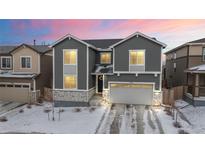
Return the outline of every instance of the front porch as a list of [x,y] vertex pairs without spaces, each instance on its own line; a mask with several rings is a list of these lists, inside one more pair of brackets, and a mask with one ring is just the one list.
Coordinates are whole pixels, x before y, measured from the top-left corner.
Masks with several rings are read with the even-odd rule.
[[205,71],[202,69],[204,65],[201,65],[196,67],[190,68],[186,71],[188,74],[188,82],[187,87],[185,93],[184,99],[190,103],[196,106],[205,106]]

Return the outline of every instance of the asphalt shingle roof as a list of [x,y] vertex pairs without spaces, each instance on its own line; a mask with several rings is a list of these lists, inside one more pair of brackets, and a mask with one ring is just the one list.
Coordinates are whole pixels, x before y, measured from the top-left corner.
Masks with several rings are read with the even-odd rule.
[[[34,49],[40,53],[44,53],[50,50],[52,49],[48,47],[50,46],[44,45],[29,45],[25,44],[28,46]],[[8,54],[13,50],[16,48],[20,47],[18,46],[0,46],[0,54]]]
[[15,48],[18,46],[0,46],[0,54],[7,54]]
[[83,41],[96,47],[96,48],[100,48],[105,49],[114,44],[122,40],[123,39],[95,39],[91,40],[83,40]]
[[205,43],[205,38],[200,39],[196,40],[195,40],[188,43]]

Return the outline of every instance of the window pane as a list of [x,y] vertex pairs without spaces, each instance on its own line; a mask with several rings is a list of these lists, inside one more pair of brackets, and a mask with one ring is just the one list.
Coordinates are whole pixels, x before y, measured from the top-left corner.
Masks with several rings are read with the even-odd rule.
[[138,51],[137,54],[137,64],[142,64],[143,66],[144,62],[144,52],[142,51]]
[[137,50],[134,50],[130,51],[130,64],[135,65],[144,65],[144,58],[145,54],[144,56],[144,51]]
[[75,50],[66,50],[64,53],[64,64],[76,64],[77,55],[77,51]]
[[22,63],[21,61],[22,67],[23,68],[27,67],[26,66],[26,59],[24,58],[21,59]]
[[26,60],[26,67],[29,68],[31,67],[31,62],[29,57],[27,57]]
[[135,51],[131,51],[130,54],[130,64],[137,64],[137,52]]
[[73,76],[68,75],[64,76],[64,87],[67,89],[75,89],[76,87],[76,76]]
[[111,62],[111,54],[109,53],[101,53],[100,58],[102,64],[110,64]]
[[11,59],[9,58],[7,58],[7,65],[6,63],[7,66],[5,67],[10,68],[11,66]]
[[2,67],[5,68],[6,66],[6,58],[2,58]]

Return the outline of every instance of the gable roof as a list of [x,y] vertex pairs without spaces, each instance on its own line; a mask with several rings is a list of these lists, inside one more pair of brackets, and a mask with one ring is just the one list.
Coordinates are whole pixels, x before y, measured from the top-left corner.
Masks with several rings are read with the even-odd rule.
[[58,44],[64,40],[68,38],[71,38],[77,41],[81,42],[81,43],[93,48],[95,49],[97,48],[92,45],[74,36],[70,34],[68,34],[59,39],[50,46],[53,47]]
[[110,46],[122,40],[123,39],[92,39],[90,40],[82,40],[84,41],[90,44],[91,44],[97,48],[105,49],[110,47],[108,46]]
[[9,54],[11,50],[12,51],[15,47],[16,49],[16,46],[0,46],[0,54]]
[[35,51],[40,54],[43,54],[49,51],[51,51],[51,48],[47,45],[34,45],[22,44],[18,46],[17,46],[10,51],[10,53],[14,52],[14,51],[23,46],[25,46]]
[[160,45],[164,48],[167,46],[166,44],[159,41],[154,38],[152,38],[144,34],[139,32],[135,32],[135,33],[130,35],[122,40],[110,46],[110,47],[114,47],[122,43],[131,38],[136,36],[140,36],[145,38],[156,43]]
[[187,43],[205,43],[205,38],[200,38],[202,39],[198,39]]
[[185,47],[189,45],[205,45],[205,38],[200,38],[202,39],[199,39],[185,43],[170,50],[165,53],[166,54],[176,51],[178,49]]

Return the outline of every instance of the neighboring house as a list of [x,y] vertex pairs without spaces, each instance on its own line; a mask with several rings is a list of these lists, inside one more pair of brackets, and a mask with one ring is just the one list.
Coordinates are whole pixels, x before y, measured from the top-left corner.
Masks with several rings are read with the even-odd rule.
[[51,87],[52,79],[52,50],[48,46],[42,45],[31,45],[24,44],[17,46],[0,46],[0,101],[9,101],[26,102],[28,103],[37,99],[38,96],[43,93],[43,86]]
[[168,88],[170,88],[178,86],[185,86],[187,87],[187,91],[185,91],[185,99],[189,101],[191,103],[195,105],[205,105],[205,99],[202,98],[205,96],[205,75],[203,71],[203,64],[205,64],[205,38],[193,41],[181,45],[165,53],[166,55],[166,84]]
[[167,46],[156,39],[145,35],[139,32],[137,32],[123,39],[83,40],[71,35],[67,35],[57,41],[52,45],[53,49],[53,90],[55,105],[58,106],[87,105],[91,97],[96,93],[101,94],[109,101],[113,103],[138,104],[144,104],[149,105],[153,104],[154,100],[160,100],[161,94],[161,50]]

